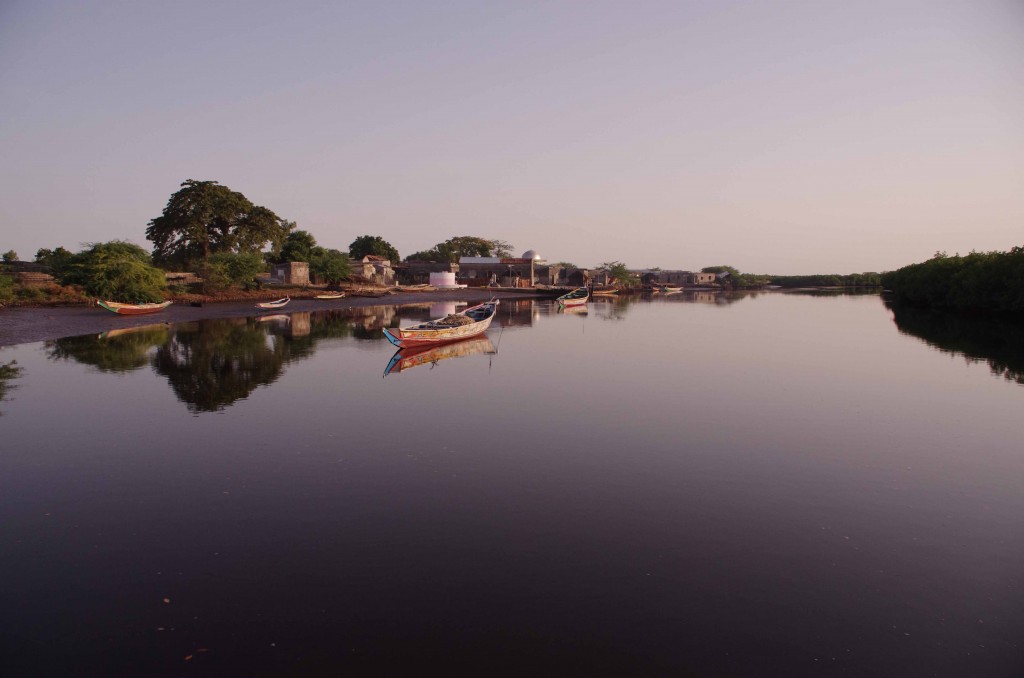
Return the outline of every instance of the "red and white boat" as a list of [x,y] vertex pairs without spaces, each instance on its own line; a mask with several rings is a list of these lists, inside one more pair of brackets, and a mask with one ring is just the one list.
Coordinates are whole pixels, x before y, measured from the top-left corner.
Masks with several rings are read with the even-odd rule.
[[129,304],[103,300],[97,300],[97,304],[101,307],[116,314],[125,315],[142,315],[156,313],[165,309],[171,305],[173,301],[167,301],[156,303],[134,304]]
[[488,329],[495,314],[498,301],[494,299],[441,318],[402,328],[384,328],[384,335],[393,344],[401,348],[412,346],[447,343],[479,335]]

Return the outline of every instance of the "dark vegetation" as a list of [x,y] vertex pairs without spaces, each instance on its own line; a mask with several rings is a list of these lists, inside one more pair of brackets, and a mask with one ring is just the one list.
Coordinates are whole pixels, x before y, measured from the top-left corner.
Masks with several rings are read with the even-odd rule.
[[883,284],[892,294],[895,301],[903,304],[961,310],[981,310],[1019,313],[1024,311],[1024,247],[1014,247],[1008,252],[973,252],[965,256],[938,253],[928,261],[910,265],[882,275]]

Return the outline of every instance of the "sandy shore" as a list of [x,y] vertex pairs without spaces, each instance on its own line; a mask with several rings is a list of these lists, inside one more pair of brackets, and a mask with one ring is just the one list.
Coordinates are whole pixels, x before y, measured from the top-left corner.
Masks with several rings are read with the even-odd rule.
[[[113,329],[162,323],[186,322],[212,318],[243,317],[259,314],[251,301],[208,303],[200,307],[176,304],[157,314],[140,316],[118,316],[98,307],[90,308],[82,306],[64,307],[0,308],[0,347],[101,332]],[[491,298],[522,298],[547,296],[533,292],[494,291],[478,288],[458,290],[422,292],[401,292],[381,297],[355,297],[329,301],[309,299],[295,299],[281,312],[313,311],[379,305],[397,305],[446,301],[482,301]]]

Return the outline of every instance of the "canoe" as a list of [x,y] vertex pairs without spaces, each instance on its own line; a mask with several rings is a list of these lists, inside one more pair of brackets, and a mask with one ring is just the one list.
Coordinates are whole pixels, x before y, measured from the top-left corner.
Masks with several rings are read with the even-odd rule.
[[317,295],[316,294],[315,299],[322,300],[331,300],[340,299],[345,296],[344,292],[340,292],[336,293],[328,293]]
[[426,364],[436,365],[441,360],[479,354],[493,354],[497,352],[490,339],[485,335],[437,345],[422,345],[399,349],[393,356],[385,369],[384,376],[396,373],[418,366]]
[[461,312],[403,328],[387,328],[383,330],[386,338],[394,345],[403,348],[422,345],[435,345],[464,339],[478,335],[486,331],[494,317],[498,303],[495,298],[482,304],[468,308]]
[[589,293],[586,287],[581,287],[557,298],[558,303],[562,306],[573,306],[587,303],[589,297]]
[[257,303],[255,308],[264,309],[273,309],[280,308],[284,306],[289,303],[291,297],[285,297],[274,301]]
[[128,304],[102,300],[97,300],[97,304],[103,308],[114,313],[122,315],[142,315],[155,313],[163,310],[172,304],[171,300],[158,303],[134,304]]

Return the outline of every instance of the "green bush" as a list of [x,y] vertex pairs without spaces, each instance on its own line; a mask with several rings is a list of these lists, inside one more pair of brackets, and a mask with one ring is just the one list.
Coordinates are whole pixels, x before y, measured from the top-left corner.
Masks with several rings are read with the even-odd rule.
[[14,294],[17,299],[21,301],[41,301],[46,300],[49,296],[44,289],[33,285],[28,286],[20,286],[16,287]]
[[8,275],[0,274],[0,301],[9,301],[13,298],[14,282],[12,278]]
[[266,270],[266,265],[263,257],[259,252],[243,253],[233,253],[223,252],[211,256],[207,261],[198,267],[200,276],[204,279],[204,286],[207,291],[220,291],[234,285],[249,289],[255,286],[255,277]]
[[112,241],[107,243],[98,243],[75,255],[73,261],[60,273],[60,282],[65,285],[78,284],[91,297],[118,301],[143,303],[160,301],[166,288],[166,280],[163,272],[152,265],[149,254],[139,246],[123,241]]

